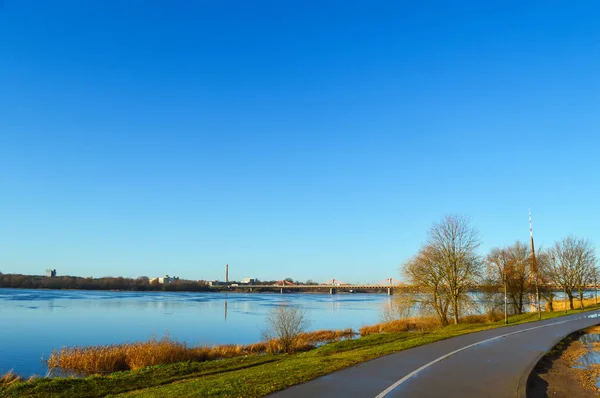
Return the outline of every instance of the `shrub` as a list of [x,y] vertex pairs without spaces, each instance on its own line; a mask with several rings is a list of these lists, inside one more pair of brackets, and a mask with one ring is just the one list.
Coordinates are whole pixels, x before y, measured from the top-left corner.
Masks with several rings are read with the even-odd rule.
[[269,329],[263,333],[265,340],[268,342],[276,338],[277,342],[277,346],[271,343],[270,349],[277,348],[281,352],[291,353],[301,348],[300,341],[300,334],[309,326],[310,322],[305,312],[301,309],[284,303],[272,309],[267,315],[267,322]]
[[6,386],[22,381],[23,379],[11,370],[9,370],[6,374],[2,375],[0,375],[0,386]]

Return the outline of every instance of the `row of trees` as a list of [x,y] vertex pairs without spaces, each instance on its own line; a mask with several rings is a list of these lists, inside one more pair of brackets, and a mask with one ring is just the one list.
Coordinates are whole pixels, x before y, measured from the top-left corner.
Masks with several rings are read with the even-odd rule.
[[[169,283],[162,284],[155,280],[152,283],[147,276],[143,276],[136,278],[113,277],[93,278],[88,278],[72,276],[66,276],[48,277],[32,275],[14,274],[4,274],[0,273],[0,287],[11,288],[44,289],[67,289],[100,290],[143,291],[206,291],[211,290],[207,281],[176,280]],[[311,280],[305,282],[295,281],[289,277],[284,280],[297,285],[317,285],[318,283]],[[274,280],[272,281],[257,281],[256,284],[275,284],[281,280]],[[241,282],[232,281],[231,284],[240,284]]]
[[0,273],[0,287],[11,288],[50,289],[69,289],[102,290],[139,291],[208,291],[210,286],[204,281],[197,281],[179,280],[169,283],[162,284],[155,280],[151,283],[148,277],[144,276],[137,278],[110,277],[98,278],[88,278],[69,276],[48,277],[16,274],[4,274]]
[[459,323],[460,319],[473,305],[471,292],[486,285],[491,293],[504,290],[512,313],[522,313],[528,297],[535,292],[536,284],[542,297],[547,301],[549,311],[553,311],[553,301],[559,288],[569,300],[570,309],[574,309],[574,299],[578,298],[582,309],[585,288],[596,283],[599,273],[596,263],[595,248],[587,239],[570,236],[554,243],[549,249],[540,250],[532,257],[530,245],[518,241],[506,247],[494,248],[484,257],[476,253],[481,244],[479,233],[464,216],[448,216],[433,225],[428,233],[428,238],[417,254],[401,267],[406,281],[419,288],[410,298],[411,305],[418,304],[421,309],[434,313],[442,324]]

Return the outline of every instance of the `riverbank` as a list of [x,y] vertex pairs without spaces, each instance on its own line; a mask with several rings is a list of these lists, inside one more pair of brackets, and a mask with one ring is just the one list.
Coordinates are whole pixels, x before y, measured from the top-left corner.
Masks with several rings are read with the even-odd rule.
[[[431,330],[371,334],[364,337],[327,344],[310,351],[294,354],[268,354],[252,355],[206,362],[187,362],[149,367],[137,370],[114,373],[106,376],[93,376],[82,379],[41,379],[14,383],[9,386],[0,387],[0,397],[38,396],[69,397],[102,397],[108,395],[139,396],[213,396],[228,397],[232,396],[259,397],[374,358],[467,333],[505,326],[502,320],[492,323],[477,323],[453,325]],[[510,325],[537,321],[537,313],[510,316]],[[564,316],[565,312],[543,312],[543,320]],[[580,309],[568,313],[580,313]]]
[[561,341],[539,361],[529,377],[527,388],[527,398],[541,398],[551,396],[566,396],[574,398],[588,398],[597,397],[600,392],[598,385],[600,374],[600,327],[596,326],[571,334]]

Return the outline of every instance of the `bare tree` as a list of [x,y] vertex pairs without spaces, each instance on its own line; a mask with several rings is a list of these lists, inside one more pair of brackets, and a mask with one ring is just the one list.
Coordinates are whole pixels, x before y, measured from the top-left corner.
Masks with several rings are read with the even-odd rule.
[[409,300],[419,305],[425,312],[429,311],[433,311],[442,325],[446,326],[449,322],[448,314],[451,301],[440,260],[436,255],[434,248],[430,246],[424,246],[419,253],[407,262],[403,268],[403,274],[410,284],[418,288],[411,296]]
[[514,313],[522,314],[524,310],[524,300],[529,290],[531,277],[530,258],[530,248],[524,243],[517,241],[512,245],[501,249],[497,248],[491,250],[486,259],[488,266],[488,275],[499,284],[501,283],[505,285],[506,293],[510,298]]
[[290,353],[295,351],[300,335],[310,325],[310,321],[307,316],[305,311],[297,307],[284,303],[271,309],[266,318],[269,329],[263,333],[265,339],[269,340],[273,338],[277,339],[283,351]]
[[474,288],[481,274],[482,266],[482,261],[475,251],[481,245],[478,231],[470,225],[469,220],[462,216],[447,216],[437,223],[433,224],[428,234],[428,239],[417,255],[407,262],[403,268],[404,275],[410,283],[417,286],[422,290],[421,297],[422,303],[431,307],[444,325],[449,323],[451,317],[456,325],[459,321],[460,317],[469,301],[468,293],[470,289]]
[[538,280],[539,292],[546,302],[548,311],[554,311],[554,300],[557,294],[554,284],[552,277],[551,266],[551,257],[548,250],[543,250],[539,249],[536,254],[536,263],[538,271]]
[[549,259],[546,272],[552,283],[561,287],[565,293],[569,301],[569,305],[570,309],[574,309],[573,301],[576,293],[578,293],[581,307],[583,308],[583,298],[584,291],[587,285],[593,282],[595,264],[596,263],[594,246],[586,239],[570,236],[557,243],[548,251]]
[[485,260],[487,267],[488,280],[494,284],[500,284],[503,286],[504,296],[504,305],[505,323],[508,323],[508,279],[507,277],[509,265],[509,257],[505,249],[493,248],[487,256]]
[[586,239],[576,240],[575,250],[577,259],[576,264],[575,275],[577,291],[579,296],[580,304],[580,308],[584,309],[584,293],[588,285],[594,283],[595,278],[596,266],[595,250],[592,244]]

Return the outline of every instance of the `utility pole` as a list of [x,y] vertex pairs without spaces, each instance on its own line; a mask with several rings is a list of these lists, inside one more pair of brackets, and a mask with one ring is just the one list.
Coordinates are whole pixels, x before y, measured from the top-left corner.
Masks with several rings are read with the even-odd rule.
[[505,322],[506,326],[508,323],[508,309],[507,290],[507,285],[506,268],[505,270],[506,265],[505,263],[503,270],[504,288],[504,304]]
[[538,317],[541,321],[541,314],[540,299],[538,281],[538,273],[535,255],[534,242],[532,231],[532,221],[531,212],[529,209],[530,236],[531,254],[531,271],[533,275],[534,279],[537,305]]
[[598,303],[598,292],[597,275],[597,269],[594,269],[594,280],[595,298],[595,304],[597,307]]

